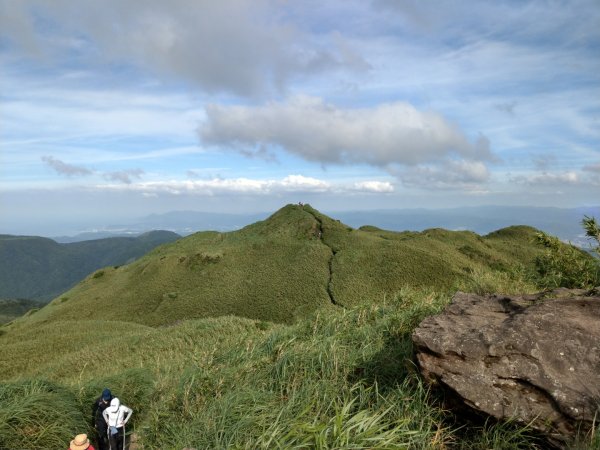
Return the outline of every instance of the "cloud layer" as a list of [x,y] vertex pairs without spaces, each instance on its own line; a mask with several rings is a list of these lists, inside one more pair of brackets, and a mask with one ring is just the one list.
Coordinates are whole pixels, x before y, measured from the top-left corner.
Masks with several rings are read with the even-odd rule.
[[352,194],[361,193],[365,194],[374,193],[378,194],[394,192],[394,187],[390,182],[374,181],[366,181],[349,184],[337,182],[331,182],[312,177],[294,174],[278,179],[255,179],[243,177],[237,178],[217,178],[198,180],[176,180],[140,182],[115,185],[99,185],[94,189],[103,190],[120,191],[124,190],[140,192],[145,195],[164,194],[178,195],[187,194],[208,196],[228,194],[253,195],[263,196],[268,195],[279,195],[289,193],[348,193]]
[[[281,4],[274,0],[225,0],[215,1],[175,0],[167,2],[160,0],[146,0],[142,3],[122,0],[105,0],[101,2],[74,2],[70,0],[54,0],[51,5],[44,1],[15,2],[3,0],[0,4],[3,20],[4,35],[34,56],[43,53],[61,57],[67,52],[89,63],[132,63],[155,73],[191,81],[207,92],[230,92],[244,96],[255,96],[266,91],[280,91],[291,78],[343,69],[365,71],[370,66],[336,33],[326,38],[330,45],[326,47],[321,45],[286,18]],[[36,26],[36,17],[43,17],[47,23],[45,27]],[[99,62],[93,60],[101,54]]]
[[341,109],[319,98],[306,96],[296,96],[285,102],[272,102],[260,107],[216,105],[209,105],[206,109],[206,120],[198,131],[203,144],[235,149],[248,154],[261,156],[271,150],[282,149],[310,161],[341,164],[364,163],[375,166],[386,167],[397,164],[412,165],[442,160],[451,157],[476,161],[489,161],[493,159],[487,140],[482,136],[472,142],[455,126],[435,112],[423,112],[404,102],[388,103],[369,108]]

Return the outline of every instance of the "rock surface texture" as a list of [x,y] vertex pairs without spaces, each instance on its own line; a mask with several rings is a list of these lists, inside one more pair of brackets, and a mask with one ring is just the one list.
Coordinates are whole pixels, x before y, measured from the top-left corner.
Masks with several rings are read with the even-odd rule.
[[600,421],[600,287],[591,291],[559,289],[551,292],[522,296],[481,296],[458,292],[443,313],[426,318],[413,333],[418,363],[425,379],[443,389],[448,389],[469,407],[499,419],[515,418],[531,424],[534,428],[547,434],[555,442],[564,442],[577,433],[592,429],[594,420]]

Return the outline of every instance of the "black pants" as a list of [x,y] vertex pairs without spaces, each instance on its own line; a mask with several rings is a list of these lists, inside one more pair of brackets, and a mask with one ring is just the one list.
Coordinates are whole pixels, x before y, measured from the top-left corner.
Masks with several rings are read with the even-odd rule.
[[123,427],[119,427],[121,428],[117,428],[118,433],[114,434],[110,434],[110,431],[109,434],[109,438],[110,450],[124,450],[123,447],[123,439],[124,435],[123,434],[124,430]]
[[109,444],[107,432],[106,428],[103,429],[97,426],[96,431],[97,429],[98,441],[97,439],[98,445],[98,450],[109,450]]

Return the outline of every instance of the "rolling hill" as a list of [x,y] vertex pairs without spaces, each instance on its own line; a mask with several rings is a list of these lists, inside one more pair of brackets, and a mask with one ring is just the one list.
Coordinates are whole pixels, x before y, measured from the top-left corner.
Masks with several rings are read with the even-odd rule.
[[[412,363],[411,332],[425,316],[441,311],[455,289],[520,292],[537,289],[526,276],[541,249],[534,244],[534,228],[511,226],[483,236],[434,228],[421,232],[392,232],[369,226],[353,229],[307,206],[289,205],[262,221],[230,233],[201,232],[157,248],[129,265],[100,269],[47,305],[0,328],[0,447],[60,448],[79,431],[94,435],[89,426],[90,404],[106,385],[135,411],[127,429],[134,432],[138,443],[148,449],[177,448],[424,448],[544,448],[544,444],[523,425],[466,423],[435,402],[421,383]],[[598,449],[599,431],[577,448]]]
[[157,246],[178,239],[179,235],[166,231],[154,231],[135,237],[109,238],[65,244],[60,244],[48,238],[24,236],[0,235],[0,299],[11,299],[20,298],[47,302],[68,289],[87,275],[102,267],[126,264],[138,258]]
[[453,232],[434,228],[423,232],[391,232],[368,226],[354,229],[320,213],[309,206],[288,205],[266,219],[234,232],[200,232],[158,248],[131,264],[118,267],[107,267],[97,271],[35,315],[36,320],[71,320],[75,319],[124,320],[151,326],[167,325],[185,319],[234,315],[255,319],[290,323],[322,307],[352,306],[366,300],[380,302],[407,286],[418,287],[427,286],[435,290],[447,291],[471,280],[474,274],[498,273],[508,277],[515,267],[531,268],[535,257],[542,251],[533,242],[534,229],[527,227],[510,227],[483,237],[467,231]]

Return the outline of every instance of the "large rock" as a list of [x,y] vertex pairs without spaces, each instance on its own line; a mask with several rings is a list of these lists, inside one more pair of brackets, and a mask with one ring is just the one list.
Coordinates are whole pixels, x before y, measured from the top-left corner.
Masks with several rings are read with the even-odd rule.
[[413,333],[418,363],[425,379],[455,394],[469,407],[499,419],[516,418],[561,441],[568,439],[578,430],[584,432],[591,429],[594,419],[600,420],[600,304],[599,287],[592,291],[560,289],[552,292],[525,296],[481,296],[458,292],[443,313],[426,318]]

